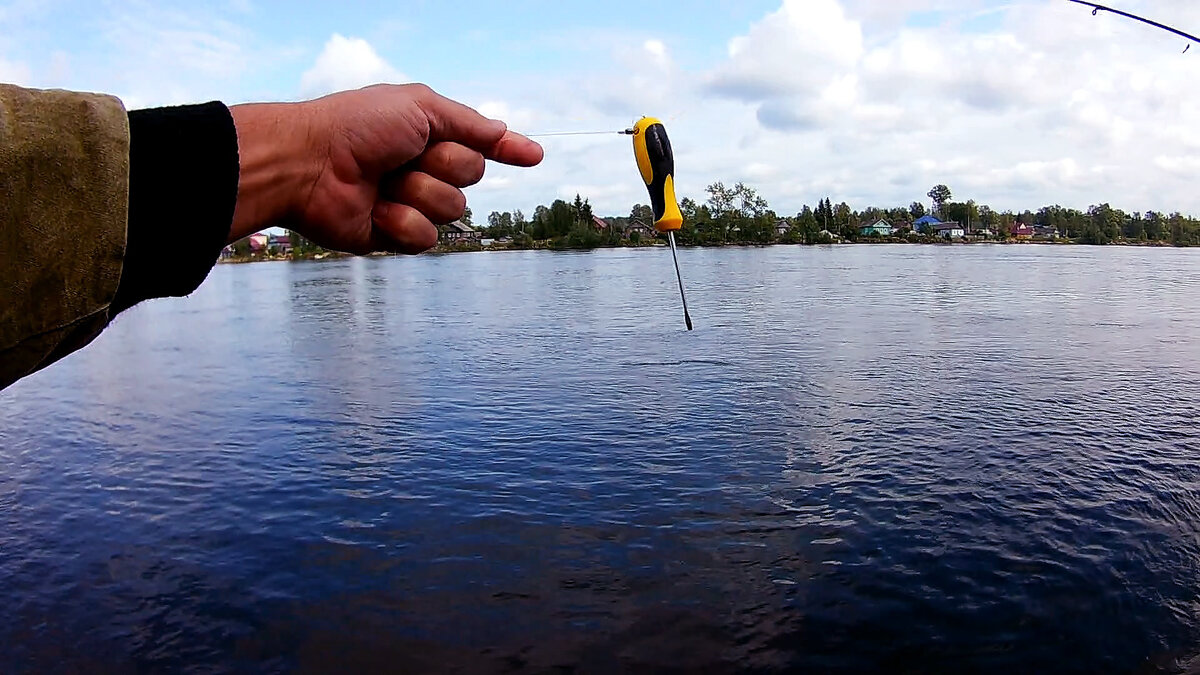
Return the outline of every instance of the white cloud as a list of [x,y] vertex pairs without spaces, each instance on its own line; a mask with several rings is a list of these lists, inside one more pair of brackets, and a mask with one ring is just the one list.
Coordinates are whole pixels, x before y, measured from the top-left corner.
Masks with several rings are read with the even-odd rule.
[[300,84],[301,93],[306,96],[316,96],[378,83],[395,83],[405,81],[404,76],[381,57],[366,40],[334,34],[325,45],[312,67],[303,73]]
[[662,41],[656,39],[646,40],[643,44],[643,49],[652,63],[659,69],[667,68],[670,64],[666,46]]
[[[757,188],[779,213],[789,214],[826,196],[858,207],[903,205],[922,199],[932,184],[948,183],[958,198],[973,199],[1000,209],[1034,209],[1054,203],[1081,208],[1104,201],[1125,209],[1178,209],[1200,214],[1200,194],[1194,189],[1200,132],[1192,122],[1196,105],[1189,94],[1199,54],[1180,55],[1182,40],[1116,17],[1095,17],[1069,4],[1024,0],[788,0],[729,39],[725,55],[716,62],[697,62],[695,52],[669,48],[679,37],[610,38],[612,60],[566,78],[539,78],[523,87],[498,83],[512,90],[504,96],[535,115],[521,129],[548,131],[619,128],[643,113],[664,118],[675,148],[678,194],[703,201],[707,183],[744,181]],[[534,205],[581,192],[601,215],[626,214],[633,203],[647,201],[626,140],[586,136],[542,139],[547,151],[545,164],[532,170],[489,167],[489,180],[467,195],[478,212],[519,208],[530,214]],[[1136,9],[1180,26],[1200,26],[1200,4],[1147,0]],[[487,108],[492,116],[516,115],[511,107]]]
[[749,101],[761,100],[776,96],[810,95],[828,85],[830,73],[840,73],[858,61],[863,51],[863,37],[860,24],[847,16],[838,0],[785,0],[781,8],[752,26],[746,34],[733,38],[728,45],[728,62],[714,73],[708,82],[711,92]]
[[[1200,214],[1200,193],[1194,189],[1200,140],[1193,89],[1200,44],[1182,56],[1183,40],[1153,28],[1056,0],[781,0],[775,9],[741,25],[716,26],[720,37],[655,26],[616,30],[592,26],[591,8],[580,8],[577,27],[559,25],[534,39],[490,29],[485,46],[471,41],[479,26],[469,25],[441,46],[462,61],[431,59],[409,73],[523,132],[620,130],[643,114],[664,119],[675,150],[678,194],[703,200],[707,183],[744,181],[756,187],[779,213],[791,213],[826,196],[860,207],[899,205],[923,198],[930,185],[945,182],[960,196],[1005,209],[1057,203],[1082,208],[1103,201],[1128,209],[1182,210]],[[405,78],[375,47],[427,33],[419,18],[382,15],[369,26],[354,26],[315,44],[280,35],[272,18],[253,0],[229,0],[186,7],[138,0],[110,5],[79,4],[76,12],[54,11],[38,0],[0,1],[0,80],[115,92],[133,107],[209,100],[290,99]],[[531,170],[492,165],[484,182],[467,192],[476,212],[532,207],[585,189],[598,214],[626,214],[633,203],[647,201],[627,138],[614,135],[543,138],[546,162]],[[1129,0],[1131,9],[1182,28],[1200,27],[1200,3],[1165,0]],[[88,44],[54,36],[85,28],[96,37]],[[313,8],[308,20],[329,22],[329,10]]]
[[[675,82],[675,91],[694,92],[690,105],[707,110],[706,120],[671,129],[677,152],[694,143],[703,146],[694,165],[678,162],[681,176],[690,169],[706,172],[696,183],[744,180],[758,188],[780,212],[787,213],[827,195],[859,207],[902,204],[922,199],[930,184],[945,182],[956,188],[956,196],[992,203],[999,208],[1035,208],[1052,202],[1082,207],[1105,200],[1132,208],[1200,209],[1180,148],[1200,150],[1200,129],[1188,124],[1193,107],[1186,96],[1195,68],[1169,38],[1132,22],[1096,19],[1072,7],[1027,1],[1008,4],[917,0],[885,4],[855,0],[789,0],[729,42],[727,59],[687,82]],[[1179,24],[1200,23],[1200,7],[1188,9],[1160,0],[1141,9]],[[713,94],[729,102],[724,106],[713,105]],[[931,13],[912,23],[913,12]]]
[[474,107],[482,115],[489,118],[503,120],[513,131],[521,131],[532,132],[542,116],[535,109],[514,106],[505,101],[497,100],[489,100]]

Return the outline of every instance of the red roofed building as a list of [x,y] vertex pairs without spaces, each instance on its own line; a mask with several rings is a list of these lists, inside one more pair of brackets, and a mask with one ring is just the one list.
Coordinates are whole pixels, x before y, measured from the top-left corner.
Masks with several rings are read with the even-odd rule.
[[268,240],[268,247],[276,252],[283,253],[290,253],[292,250],[291,238],[287,235],[271,235]]
[[1010,228],[1010,234],[1017,239],[1030,239],[1034,236],[1034,231],[1032,227],[1026,224],[1020,223],[1015,223]]

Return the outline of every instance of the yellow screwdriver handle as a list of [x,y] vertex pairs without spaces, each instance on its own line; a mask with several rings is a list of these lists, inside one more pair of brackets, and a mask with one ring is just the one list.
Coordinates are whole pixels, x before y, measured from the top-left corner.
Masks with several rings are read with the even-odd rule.
[[676,198],[674,186],[674,163],[672,149],[664,127],[660,120],[650,117],[642,117],[633,128],[633,143],[635,156],[641,176],[648,189],[655,220],[654,226],[657,231],[664,232],[680,230],[683,220]]

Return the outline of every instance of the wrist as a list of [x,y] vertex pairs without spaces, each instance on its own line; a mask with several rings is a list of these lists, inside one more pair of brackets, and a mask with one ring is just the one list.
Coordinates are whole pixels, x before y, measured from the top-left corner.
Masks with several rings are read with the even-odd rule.
[[303,104],[279,104],[248,104],[229,107],[237,133],[239,158],[239,175],[237,201],[228,241],[233,242],[267,227],[292,224],[317,179],[319,162],[315,160],[314,139]]

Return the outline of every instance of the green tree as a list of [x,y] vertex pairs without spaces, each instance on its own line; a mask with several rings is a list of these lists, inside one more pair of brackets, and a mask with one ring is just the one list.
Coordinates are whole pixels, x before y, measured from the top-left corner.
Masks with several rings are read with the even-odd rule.
[[831,219],[838,231],[840,231],[843,238],[850,240],[854,239],[859,233],[853,218],[853,212],[847,203],[843,202],[833,209],[833,218]]
[[539,241],[549,239],[552,235],[549,229],[550,215],[550,208],[543,205],[539,205],[535,208],[533,216],[528,228],[532,239]]
[[740,182],[735,185],[734,190],[737,197],[737,211],[738,227],[743,231],[743,240],[759,243],[768,243],[774,239],[774,224],[777,219],[775,213],[769,209],[768,201],[758,194],[756,190]]
[[973,200],[963,203],[950,202],[941,206],[942,219],[951,222],[957,222],[965,227],[972,224],[977,226],[980,219],[979,212],[976,204]]
[[1084,243],[1099,244],[1108,244],[1119,237],[1124,216],[1123,212],[1114,209],[1107,203],[1089,207],[1087,223],[1084,228],[1082,239]]
[[305,255],[321,249],[309,240],[293,230],[287,230],[288,239],[292,249],[292,256]]
[[493,211],[488,217],[488,234],[492,237],[498,238],[512,236],[515,232],[513,224],[513,214],[509,212],[499,212]]
[[706,202],[714,225],[714,234],[719,234],[719,239],[712,243],[726,243],[732,225],[734,204],[736,195],[734,190],[726,187],[722,182],[716,182],[709,185],[704,189],[709,196]]
[[684,197],[680,202],[680,212],[685,221],[695,221],[698,209],[698,205],[694,200],[689,197]]
[[1170,235],[1170,243],[1174,246],[1183,246],[1187,244],[1185,233],[1184,219],[1180,213],[1176,212],[1171,214],[1168,220]]
[[993,209],[986,205],[980,205],[978,208],[978,223],[979,227],[995,232],[997,228],[997,224],[999,216]]
[[708,195],[706,203],[714,219],[723,219],[733,211],[736,198],[736,190],[726,187],[723,182],[718,181],[707,186],[705,190]]
[[692,198],[685,197],[680,202],[680,212],[683,219],[683,223],[680,229],[677,233],[677,241],[682,245],[694,245],[699,243],[698,217],[699,209],[699,205]]
[[794,229],[798,231],[804,243],[809,244],[817,243],[818,233],[823,229],[818,222],[814,212],[809,206],[805,205],[797,215],[794,220]]
[[909,214],[914,221],[926,215],[926,210],[924,204],[918,201],[914,201],[910,205],[908,210]]
[[940,218],[944,217],[942,214],[942,208],[952,197],[951,191],[945,184],[940,184],[933,187],[927,194],[933,202],[934,206],[934,215]]
[[769,242],[773,236],[773,214],[770,210],[768,202],[753,188],[741,182],[729,188],[719,181],[705,188],[709,196],[707,203],[713,219],[717,221],[724,240],[733,234],[735,240],[764,243]]
[[1125,239],[1135,241],[1144,241],[1146,238],[1145,223],[1141,213],[1136,212],[1129,215],[1126,219],[1122,228],[1122,235]]
[[632,208],[630,214],[630,220],[637,220],[648,226],[653,227],[655,219],[652,207],[648,205],[640,204],[635,204]]
[[590,227],[592,225],[593,217],[592,209],[588,200],[584,199],[577,193],[571,207],[571,211],[575,224],[585,224]]
[[1164,225],[1166,220],[1165,215],[1159,212],[1149,211],[1144,214],[1144,227],[1146,238],[1152,241],[1161,241],[1167,238],[1167,230]]
[[472,212],[469,206],[464,208],[464,212],[459,220],[463,223],[469,226],[472,225]]
[[550,237],[554,238],[566,236],[570,231],[575,222],[575,218],[571,208],[571,205],[561,199],[557,199],[551,205],[549,209],[547,228]]
[[591,249],[599,246],[604,243],[602,235],[593,228],[590,222],[576,222],[571,228],[565,238],[566,245],[571,248]]
[[824,200],[819,201],[815,216],[822,229],[832,232],[838,229],[835,220],[833,211],[830,200],[827,196]]

